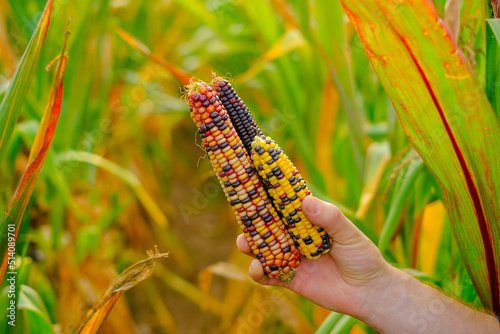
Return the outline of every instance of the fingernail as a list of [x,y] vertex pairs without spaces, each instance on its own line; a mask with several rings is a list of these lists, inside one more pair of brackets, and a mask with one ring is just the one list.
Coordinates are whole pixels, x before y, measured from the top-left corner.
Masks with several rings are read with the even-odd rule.
[[321,208],[321,204],[320,204],[318,199],[312,197],[306,201],[303,206],[303,210],[307,211],[310,214],[315,215],[319,213]]

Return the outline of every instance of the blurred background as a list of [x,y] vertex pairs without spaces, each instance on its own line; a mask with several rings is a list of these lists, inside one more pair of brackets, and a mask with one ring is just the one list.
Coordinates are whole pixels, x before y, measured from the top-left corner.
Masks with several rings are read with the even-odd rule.
[[[157,262],[153,276],[122,295],[104,323],[100,333],[314,333],[328,316],[335,325],[318,331],[342,333],[372,333],[373,329],[347,316],[335,315],[301,297],[281,289],[258,286],[247,277],[249,259],[237,251],[234,242],[240,230],[203,150],[195,144],[201,142],[183,97],[183,79],[194,77],[209,82],[214,72],[229,79],[249,107],[263,131],[277,140],[299,169],[315,195],[337,204],[352,221],[379,246],[388,261],[420,278],[470,302],[480,305],[453,238],[436,180],[409,145],[390,102],[372,70],[359,39],[338,1],[232,0],[55,0],[51,24],[44,50],[0,175],[0,209],[4,211],[25,169],[31,147],[49,95],[53,74],[44,68],[61,50],[68,18],[72,19],[63,105],[54,140],[24,217],[16,247],[21,263],[18,280],[38,303],[20,306],[15,333],[42,333],[49,329],[57,333],[71,333],[77,329],[88,310],[105,293],[115,277],[132,264],[147,257],[145,252],[157,245],[161,252],[170,252],[170,256]],[[0,97],[1,99],[43,11],[45,0],[0,0]],[[482,54],[475,42],[481,40],[480,1],[463,1],[458,43],[473,66],[481,63]],[[439,14],[443,16],[445,0],[434,1]]]

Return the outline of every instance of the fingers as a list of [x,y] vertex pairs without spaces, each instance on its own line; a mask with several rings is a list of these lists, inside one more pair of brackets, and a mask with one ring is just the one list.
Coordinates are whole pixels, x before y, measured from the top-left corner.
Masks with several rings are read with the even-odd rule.
[[241,252],[249,256],[253,256],[253,253],[244,235],[242,234],[241,234],[237,237],[236,242],[236,244],[240,252]]
[[255,259],[251,262],[249,269],[249,276],[256,282],[262,284],[267,284],[269,277],[265,274],[262,266],[259,260]]
[[[264,272],[261,262],[255,259],[251,263],[249,269],[249,276],[256,282],[265,285],[278,285],[283,286],[283,284],[280,280],[274,279],[269,278]],[[246,255],[254,257],[254,255],[246,240],[245,235],[241,234],[236,238],[236,243],[239,250]]]
[[312,196],[307,196],[302,203],[302,209],[307,218],[314,224],[325,229],[328,234],[334,239],[334,242],[341,244],[352,244],[363,240],[366,238],[362,232],[350,221],[349,221],[337,207]]
[[255,259],[251,262],[249,269],[249,276],[257,283],[264,285],[269,285],[287,287],[285,283],[284,283],[280,280],[279,279],[271,278],[265,274],[262,265],[259,260]]

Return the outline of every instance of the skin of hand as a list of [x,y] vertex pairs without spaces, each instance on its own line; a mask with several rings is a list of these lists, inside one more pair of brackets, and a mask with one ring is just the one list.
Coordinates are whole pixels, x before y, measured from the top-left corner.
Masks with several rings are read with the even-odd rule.
[[[330,252],[315,260],[303,259],[292,282],[287,284],[277,279],[272,279],[265,275],[259,260],[253,260],[250,266],[249,274],[254,281],[266,285],[282,286],[302,295],[317,304],[331,310],[360,317],[373,291],[381,292],[389,287],[391,281],[386,278],[391,277],[390,272],[395,269],[387,263],[374,243],[367,237],[350,221],[343,214],[337,207],[309,195],[303,200],[302,209],[307,218],[314,224],[325,229],[334,240]],[[243,234],[237,238],[237,245],[240,251],[248,255],[253,255]]]

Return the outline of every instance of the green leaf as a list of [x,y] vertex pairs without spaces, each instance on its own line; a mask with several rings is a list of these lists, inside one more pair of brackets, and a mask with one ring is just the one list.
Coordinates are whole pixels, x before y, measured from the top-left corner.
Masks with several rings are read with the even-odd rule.
[[499,280],[500,248],[500,226],[498,222],[500,215],[500,170],[500,128],[487,97],[459,48],[439,18],[430,2],[424,0],[406,1],[402,2],[394,0],[349,1],[343,0],[343,5],[351,21],[357,30],[374,69],[392,101],[406,134],[419,154],[440,183],[456,240],[466,267],[483,304],[487,308],[500,312]]
[[408,165],[404,174],[400,174],[397,176],[401,176],[401,182],[395,191],[394,196],[393,194],[389,212],[385,220],[378,244],[378,247],[382,253],[386,250],[389,243],[395,233],[400,217],[401,213],[406,202],[411,193],[414,188],[414,184],[418,176],[422,166],[423,165],[422,160],[418,159]]
[[343,315],[344,314],[333,312],[331,312],[325,319],[321,325],[314,334],[326,334],[331,332],[336,324],[340,320]]
[[0,268],[0,282],[2,282],[7,268],[8,260],[9,256],[13,249],[12,244],[15,243],[21,222],[35,185],[37,179],[42,167],[53,139],[55,132],[57,123],[61,109],[63,93],[63,80],[67,59],[65,52],[66,43],[69,32],[67,32],[66,37],[60,57],[60,61],[46,108],[33,144],[28,161],[28,165],[18,185],[15,193],[5,213],[0,222],[0,257],[2,261]]
[[343,315],[335,325],[330,334],[347,334],[349,333],[351,329],[358,320],[357,319],[347,315]]
[[37,27],[33,34],[28,46],[7,90],[0,106],[0,164],[2,163],[6,155],[11,137],[18,119],[20,115],[23,103],[28,91],[43,48],[49,27],[53,3],[54,0],[49,0],[41,17]]
[[485,91],[492,106],[496,113],[497,119],[500,117],[500,83],[499,79],[500,63],[500,19],[488,19],[486,22],[486,62],[485,85]]
[[20,291],[18,303],[18,310],[29,310],[38,314],[49,324],[51,323],[46,308],[37,292],[30,287],[22,284]]

